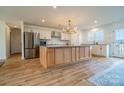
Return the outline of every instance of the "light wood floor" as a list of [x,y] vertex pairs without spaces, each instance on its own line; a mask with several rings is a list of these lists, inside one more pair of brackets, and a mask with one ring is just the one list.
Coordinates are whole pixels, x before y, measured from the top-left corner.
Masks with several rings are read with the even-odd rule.
[[108,68],[114,64],[116,62],[123,59],[112,58],[108,59],[104,58],[94,58],[90,61],[87,61],[79,62],[75,64],[66,65],[58,66],[51,68],[47,69],[47,70],[42,67],[39,62],[39,59],[34,59],[24,60],[22,61],[19,56],[15,55],[12,56],[12,57],[7,60],[5,64],[1,67],[0,68],[0,85],[36,85],[66,85],[64,86],[71,85],[69,86],[74,85],[80,86],[78,85],[86,86],[93,85],[92,83],[88,82],[88,80],[87,79],[93,75]]

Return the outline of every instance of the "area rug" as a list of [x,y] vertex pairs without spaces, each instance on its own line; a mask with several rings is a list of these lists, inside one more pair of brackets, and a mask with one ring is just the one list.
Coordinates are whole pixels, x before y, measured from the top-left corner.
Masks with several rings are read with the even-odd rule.
[[98,86],[124,86],[124,61],[119,61],[121,62],[118,62],[110,67],[110,68],[95,75],[89,78],[88,81]]

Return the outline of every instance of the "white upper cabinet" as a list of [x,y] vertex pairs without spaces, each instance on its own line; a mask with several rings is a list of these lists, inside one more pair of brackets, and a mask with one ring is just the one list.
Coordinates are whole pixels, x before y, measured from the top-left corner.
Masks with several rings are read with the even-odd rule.
[[51,39],[51,31],[45,31],[46,40],[47,39]]
[[35,26],[25,26],[24,29],[25,32],[33,32],[40,33],[40,39],[51,39],[51,31],[53,30],[49,29],[47,30],[46,28],[45,30],[39,27]]
[[32,32],[35,31],[31,28],[26,28],[25,27],[24,32]]
[[45,34],[45,33],[41,31],[40,34],[40,39],[42,39],[46,38],[44,34]]
[[49,31],[41,31],[40,34],[40,39],[51,39],[51,32]]
[[71,42],[71,45],[79,45],[79,34],[78,33],[74,33],[72,34],[71,35],[71,40],[70,38]]
[[65,33],[61,33],[61,40],[70,40],[70,34]]
[[65,40],[65,34],[63,33],[61,33],[61,40]]

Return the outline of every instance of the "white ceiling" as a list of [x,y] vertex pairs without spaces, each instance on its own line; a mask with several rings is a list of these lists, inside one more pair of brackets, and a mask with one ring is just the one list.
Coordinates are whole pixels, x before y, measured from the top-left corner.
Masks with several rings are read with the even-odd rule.
[[[122,6],[113,6],[109,7],[105,6],[95,6],[97,7],[91,6],[57,6],[57,8],[56,9],[51,6],[7,6],[0,6],[0,20],[2,20],[7,21],[9,25],[18,25],[19,27],[20,20],[22,20],[27,23],[44,26],[49,27],[58,28],[62,28],[66,23],[68,19],[70,19],[72,20],[72,24],[76,26],[81,29],[84,29],[92,27],[99,25],[101,25],[109,23],[120,20],[120,18],[124,18],[124,7]],[[42,23],[42,18],[46,19],[44,23]],[[96,24],[95,25],[94,20],[97,20],[98,23]]]

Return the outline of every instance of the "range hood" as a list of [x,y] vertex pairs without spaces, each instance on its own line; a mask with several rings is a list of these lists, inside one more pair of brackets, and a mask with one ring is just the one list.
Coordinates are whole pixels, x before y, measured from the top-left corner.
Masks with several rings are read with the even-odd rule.
[[51,36],[53,37],[60,38],[61,37],[61,33],[56,31],[52,31]]

